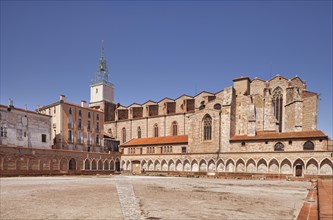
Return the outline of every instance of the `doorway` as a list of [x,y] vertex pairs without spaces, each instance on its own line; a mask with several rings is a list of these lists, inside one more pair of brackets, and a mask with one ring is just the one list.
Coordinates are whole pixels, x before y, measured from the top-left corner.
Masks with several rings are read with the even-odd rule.
[[302,177],[303,175],[303,169],[302,165],[298,164],[297,164],[295,168],[295,176],[298,177]]
[[139,174],[141,173],[140,161],[132,161],[132,173]]
[[72,158],[69,162],[69,170],[76,170],[76,162],[74,158]]

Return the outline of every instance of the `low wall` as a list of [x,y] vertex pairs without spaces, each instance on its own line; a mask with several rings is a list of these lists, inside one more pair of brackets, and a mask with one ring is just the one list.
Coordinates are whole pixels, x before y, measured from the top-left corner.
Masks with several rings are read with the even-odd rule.
[[21,147],[13,147],[0,145],[0,176],[13,176],[24,175],[28,176],[47,175],[81,175],[102,174],[106,175],[113,174],[115,170],[120,170],[120,156],[119,152],[104,153],[76,151],[52,149],[45,149]]

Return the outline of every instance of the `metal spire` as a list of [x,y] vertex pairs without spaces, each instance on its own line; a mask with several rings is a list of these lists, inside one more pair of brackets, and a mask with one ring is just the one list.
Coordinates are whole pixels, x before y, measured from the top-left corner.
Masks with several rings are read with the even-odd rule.
[[104,42],[102,39],[101,52],[101,53],[98,65],[98,69],[96,74],[95,79],[92,83],[92,84],[96,84],[101,83],[112,84],[109,81],[109,75],[106,60],[104,54]]

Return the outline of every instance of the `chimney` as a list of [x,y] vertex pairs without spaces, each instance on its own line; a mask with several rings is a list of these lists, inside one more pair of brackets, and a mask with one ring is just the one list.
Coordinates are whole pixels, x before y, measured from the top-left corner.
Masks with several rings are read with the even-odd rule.
[[60,102],[64,102],[66,97],[65,95],[60,95]]
[[81,101],[81,107],[86,107],[86,101],[82,100]]

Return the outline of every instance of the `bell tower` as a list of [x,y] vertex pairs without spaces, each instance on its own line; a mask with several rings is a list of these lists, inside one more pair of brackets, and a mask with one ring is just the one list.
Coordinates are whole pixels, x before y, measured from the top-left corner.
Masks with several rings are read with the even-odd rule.
[[101,55],[99,60],[97,74],[96,72],[95,79],[91,82],[90,89],[90,107],[95,107],[99,106],[105,101],[111,103],[115,102],[114,101],[114,85],[110,82],[109,81],[109,76],[106,59],[105,60],[103,43],[102,41]]

